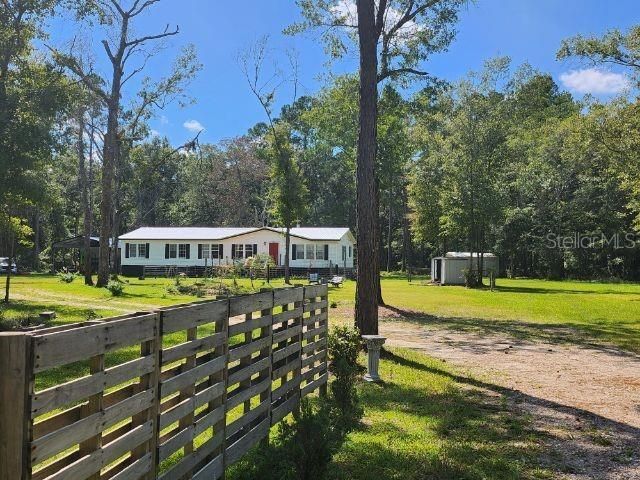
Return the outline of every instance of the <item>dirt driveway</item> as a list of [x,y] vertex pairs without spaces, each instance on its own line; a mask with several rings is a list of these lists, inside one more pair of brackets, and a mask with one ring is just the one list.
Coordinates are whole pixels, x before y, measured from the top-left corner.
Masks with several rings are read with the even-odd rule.
[[459,376],[460,383],[501,396],[515,409],[530,416],[534,428],[541,433],[547,445],[548,458],[542,459],[545,466],[555,472],[555,478],[581,480],[585,479],[640,480],[640,356],[619,349],[613,346],[594,343],[577,332],[565,329],[543,329],[538,325],[495,323],[461,319],[444,319],[393,309],[381,309],[381,334],[387,336],[389,345],[413,348],[452,364],[473,377]]

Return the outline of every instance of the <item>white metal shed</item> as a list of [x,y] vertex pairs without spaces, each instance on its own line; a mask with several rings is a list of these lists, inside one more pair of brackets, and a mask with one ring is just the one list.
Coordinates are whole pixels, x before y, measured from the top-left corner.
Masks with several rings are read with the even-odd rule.
[[[473,254],[469,252],[448,252],[443,256],[431,258],[431,277],[433,282],[443,285],[465,285],[465,280],[464,271],[470,268],[470,260],[473,259],[471,269],[477,272],[477,254]],[[494,253],[483,253],[483,275],[487,276],[492,272],[496,275],[499,271],[499,259]]]

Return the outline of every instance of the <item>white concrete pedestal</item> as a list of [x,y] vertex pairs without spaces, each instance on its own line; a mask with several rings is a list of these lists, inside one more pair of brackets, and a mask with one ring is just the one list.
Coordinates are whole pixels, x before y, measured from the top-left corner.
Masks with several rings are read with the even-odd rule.
[[368,372],[363,377],[365,381],[376,382],[381,381],[378,371],[381,347],[385,343],[386,339],[385,337],[378,335],[363,335],[362,338],[366,342],[368,354]]

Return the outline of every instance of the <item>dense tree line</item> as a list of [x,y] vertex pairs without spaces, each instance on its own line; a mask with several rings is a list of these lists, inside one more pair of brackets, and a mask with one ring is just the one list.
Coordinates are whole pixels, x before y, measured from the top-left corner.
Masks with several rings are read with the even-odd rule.
[[[155,2],[69,2],[13,0],[0,16],[3,42],[0,51],[0,183],[1,256],[18,257],[22,268],[47,269],[51,243],[75,235],[113,237],[141,225],[346,225],[358,232],[358,165],[372,173],[364,158],[359,158],[361,78],[353,74],[335,77],[314,95],[300,97],[274,114],[269,103],[269,120],[218,144],[202,144],[197,137],[178,147],[151,133],[146,123],[168,103],[184,97],[184,88],[199,69],[194,49],[187,47],[165,79],[141,81],[125,98],[106,87],[113,84],[122,91],[130,76],[142,72],[145,59],[137,66],[126,66],[139,42],[153,42],[178,29],[133,39],[125,32],[126,43],[104,48],[119,77],[105,80],[95,76],[77,48],[37,52],[34,46],[45,20],[62,9],[72,9],[79,20],[111,30],[137,17]],[[383,25],[378,33],[388,44],[382,48],[376,85],[373,191],[367,201],[374,215],[366,228],[374,228],[376,271],[427,267],[430,256],[452,250],[497,253],[507,274],[524,276],[638,279],[640,252],[631,242],[640,227],[640,130],[638,101],[629,95],[603,104],[592,99],[578,100],[558,88],[551,76],[527,66],[514,69],[505,58],[490,60],[485,69],[448,85],[430,78],[407,89],[404,75],[424,76],[414,66],[450,43],[459,2],[441,2],[439,17],[423,21],[441,21],[440,38],[421,39],[424,30],[402,30],[402,40],[391,40],[392,25]],[[595,62],[612,62],[626,66],[637,81],[639,28],[626,33],[614,32],[600,39],[577,37],[560,46],[559,57],[577,56]],[[407,42],[415,36],[423,49],[415,59]],[[353,11],[339,18],[348,29]],[[118,61],[116,49],[123,47],[123,58]],[[294,199],[288,186],[296,184]]]

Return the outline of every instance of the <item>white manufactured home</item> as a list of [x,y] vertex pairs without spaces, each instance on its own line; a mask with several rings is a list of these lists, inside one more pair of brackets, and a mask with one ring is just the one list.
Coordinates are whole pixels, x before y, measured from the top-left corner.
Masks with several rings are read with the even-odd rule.
[[[277,266],[285,265],[285,229],[268,227],[249,228],[231,227],[218,228],[198,227],[143,227],[120,236],[121,270],[124,275],[142,275],[145,267],[166,267],[170,266],[203,268],[207,266],[229,265],[233,263],[242,262],[257,254],[269,254]],[[296,269],[328,269],[334,267],[349,269],[354,267],[355,239],[349,228],[297,227],[291,229],[290,267]]]
[[[447,252],[444,256],[431,258],[431,278],[433,282],[442,285],[465,285],[465,270],[470,269],[470,260],[472,260],[471,267],[471,271],[477,271],[477,254],[473,254],[469,252]],[[492,253],[483,253],[483,275],[487,276],[492,272],[497,275],[499,271],[499,260],[497,256]]]

